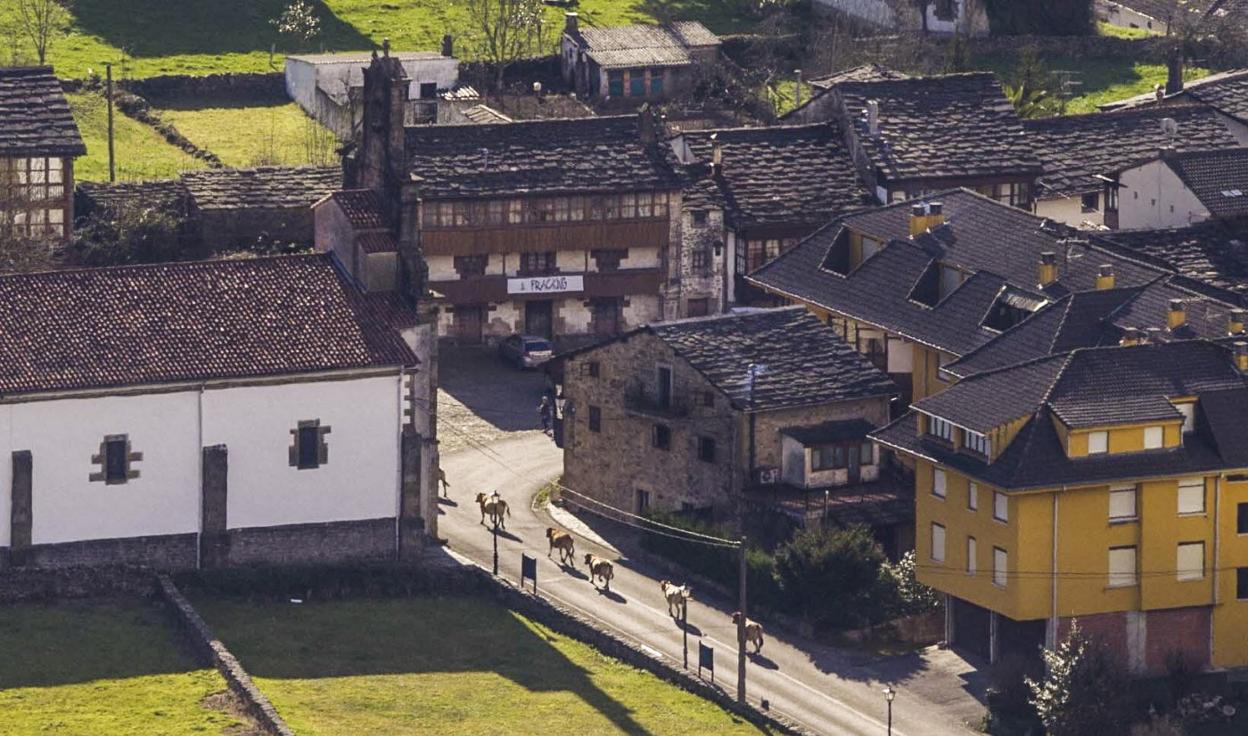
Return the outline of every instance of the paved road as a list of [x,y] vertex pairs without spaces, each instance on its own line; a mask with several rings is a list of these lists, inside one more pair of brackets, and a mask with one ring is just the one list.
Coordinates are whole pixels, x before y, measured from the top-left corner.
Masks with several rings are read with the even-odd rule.
[[[449,503],[443,503],[438,531],[455,551],[489,567],[492,557],[492,539],[473,500],[477,492],[498,490],[513,508],[505,536],[499,538],[500,570],[507,579],[517,578],[521,550],[539,557],[539,593],[587,614],[677,664],[682,660],[682,630],[668,615],[657,581],[663,575],[631,560],[620,560],[609,593],[597,590],[586,578],[584,567],[569,570],[547,559],[544,529],[552,523],[546,512],[530,509],[530,499],[539,488],[562,472],[561,452],[539,432],[522,432],[494,442],[449,453],[441,459],[451,486]],[[974,671],[953,653],[934,650],[885,659],[806,643],[801,650],[769,631],[761,656],[751,656],[748,666],[749,699],[767,698],[772,708],[824,734],[885,734],[885,705],[881,690],[889,682],[899,691],[894,707],[894,734],[901,736],[963,736],[973,732],[960,724],[979,718],[983,710],[966,690],[976,684]],[[690,658],[695,668],[698,635],[715,649],[717,683],[734,694],[736,682],[736,633],[729,617],[730,603],[712,600],[696,593],[688,611]],[[576,545],[578,557],[587,552],[615,557],[613,553],[580,537]]]

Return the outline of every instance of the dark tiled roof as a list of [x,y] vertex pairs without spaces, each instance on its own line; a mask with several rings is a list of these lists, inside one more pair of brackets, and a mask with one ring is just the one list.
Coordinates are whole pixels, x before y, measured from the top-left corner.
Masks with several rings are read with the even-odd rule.
[[6,68],[0,67],[0,156],[80,156],[87,152],[60,84],[50,67],[26,67]]
[[76,191],[84,200],[78,209],[79,215],[88,215],[97,210],[115,211],[127,207],[153,208],[185,217],[188,193],[181,179],[170,179],[139,182],[118,182],[114,183],[82,182],[77,185]]
[[1243,387],[1230,389],[1206,392],[1201,394],[1199,407],[1219,452],[1231,466],[1239,468],[1248,468],[1248,434],[1245,430],[1248,413],[1248,388]]
[[[739,406],[762,410],[823,403],[875,396],[894,394],[897,389],[892,380],[841,339],[833,330],[801,308],[786,308],[743,314],[734,314],[651,325],[646,328],[667,344]],[[764,366],[756,379],[751,403],[748,376],[750,364]]]
[[866,419],[855,418],[853,419],[828,421],[816,425],[781,428],[780,433],[808,446],[823,443],[828,443],[865,437],[866,434],[876,429],[875,425]]
[[1211,213],[1214,217],[1227,218],[1248,217],[1248,147],[1227,150],[1187,152],[1166,155],[1163,159]]
[[1032,414],[1043,401],[1070,359],[1069,355],[1055,355],[1042,358],[1000,370],[984,372],[958,382],[938,393],[920,400],[913,405],[916,410],[939,417],[976,432],[986,433],[1002,425]]
[[590,57],[603,68],[689,65],[692,60],[688,52],[689,47],[720,46],[720,40],[700,23],[693,21],[681,21],[663,25],[636,25],[579,29],[579,35]]
[[[1209,105],[1248,124],[1248,69],[1242,69],[1224,74],[1216,75],[1196,83],[1190,83],[1186,92],[1188,97]],[[1248,3],[1244,3],[1241,13],[1248,22]]]
[[909,75],[882,65],[871,63],[845,70],[823,77],[810,80],[810,85],[818,89],[827,89],[843,82],[855,82],[909,79]]
[[674,153],[666,142],[643,143],[638,115],[578,119],[529,121],[491,125],[432,125],[406,128],[406,135],[412,180],[426,197],[464,197],[506,194],[675,189],[684,185]]
[[387,227],[380,198],[374,190],[362,189],[355,190],[343,190],[334,192],[326,198],[337,204],[352,227],[357,230],[382,229]]
[[208,169],[183,173],[182,179],[197,208],[201,211],[255,209],[286,209],[307,208],[342,186],[342,175],[339,167],[280,167],[274,166],[249,169]]
[[682,193],[682,208],[687,209],[722,209],[727,206],[722,192],[715,179],[705,175],[697,176],[687,185]]
[[715,135],[722,146],[722,171],[714,177],[721,190],[729,221],[738,228],[771,223],[791,223],[822,224],[840,215],[868,206],[873,200],[857,178],[855,167],[838,126],[832,122],[813,125],[713,130],[685,133],[683,138],[700,163],[709,164],[712,156],[711,135]]
[[365,298],[335,266],[328,255],[191,262],[0,276],[0,395],[203,380],[313,373],[337,369],[414,365],[418,359],[391,328],[376,302]]
[[369,232],[361,234],[357,237],[357,242],[364,252],[369,253],[398,252],[397,244],[392,234],[388,232]]
[[1165,263],[1183,275],[1232,292],[1248,293],[1248,228],[1237,228],[1227,223],[1211,220],[1184,228],[1153,230],[1121,230],[1099,233],[1100,237]]
[[[1105,182],[1096,175],[1109,175],[1130,163],[1155,157],[1160,149],[1171,144],[1182,150],[1204,150],[1234,147],[1238,144],[1215,111],[1207,107],[1193,105],[1133,109],[1116,112],[1054,117],[1023,121],[1023,126],[1044,166],[1037,194],[1040,200],[1102,190]],[[1173,137],[1162,130],[1161,121],[1167,118],[1175,120],[1180,133]]]
[[[833,93],[842,95],[845,115],[852,119],[856,133],[873,165],[889,180],[940,179],[982,176],[1040,174],[1042,168],[1013,107],[993,73],[972,73],[932,77],[870,82],[845,82],[837,85]],[[870,137],[863,112],[869,100],[879,101],[879,136]]]

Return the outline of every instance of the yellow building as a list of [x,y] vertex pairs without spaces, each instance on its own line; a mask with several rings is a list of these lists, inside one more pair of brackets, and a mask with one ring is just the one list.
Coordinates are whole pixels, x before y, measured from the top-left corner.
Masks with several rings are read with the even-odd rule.
[[913,404],[911,412],[873,435],[874,440],[914,460],[916,467],[916,541],[920,580],[947,595],[947,639],[955,645],[994,660],[1009,652],[1035,653],[1037,645],[1052,645],[1077,617],[1082,628],[1105,639],[1135,673],[1156,673],[1177,655],[1205,668],[1248,666],[1248,343],[1193,340],[1077,350],[976,374]]

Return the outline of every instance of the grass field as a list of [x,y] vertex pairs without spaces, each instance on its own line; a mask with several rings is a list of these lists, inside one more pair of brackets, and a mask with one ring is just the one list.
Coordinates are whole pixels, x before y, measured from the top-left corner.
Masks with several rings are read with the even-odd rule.
[[[279,15],[287,0],[74,0],[72,18],[53,38],[47,58],[61,77],[82,78],[91,69],[102,74],[104,63],[113,62],[121,76],[144,77],[165,74],[199,74],[280,70],[284,52],[368,50],[388,37],[395,48],[405,50],[438,49],[442,35],[449,32],[457,38],[457,53],[463,58],[473,58],[473,38],[477,36],[462,0],[313,0],[321,25],[320,35],[301,49],[280,38],[270,21]],[[717,32],[739,31],[747,25],[746,0],[583,0],[577,8],[586,24],[610,25],[653,20],[658,6],[669,10],[675,17],[700,19]],[[548,44],[553,51],[563,21],[561,8],[547,7]],[[0,28],[16,18],[16,3],[0,2]],[[0,44],[0,64],[8,63],[9,47]],[[20,54],[32,58],[33,47],[23,43]]]
[[[175,177],[181,171],[206,167],[205,163],[170,144],[150,127],[127,117],[119,112],[115,112],[114,121],[118,180],[139,180]],[[67,95],[74,116],[88,150],[88,154],[75,161],[75,177],[81,181],[108,181],[107,126],[107,109],[104,97],[95,93],[81,92]]]
[[196,607],[237,656],[294,730],[304,736],[353,733],[454,734],[458,736],[547,734],[757,734],[761,731],[708,702],[488,602],[465,598],[345,601],[302,604],[263,604],[196,598]]
[[338,144],[324,128],[310,118],[294,103],[257,107],[210,107],[195,109],[165,109],[160,111],[161,118],[172,124],[185,136],[199,147],[212,151],[229,167],[247,167],[263,165],[299,165],[306,164],[329,165],[338,163],[334,150]]
[[0,605],[0,731],[9,736],[44,734],[155,736],[223,734],[245,723],[225,713],[200,706],[203,699],[227,689],[224,681],[215,670],[200,668],[178,645],[162,611],[154,604],[131,601],[96,601],[49,605]]

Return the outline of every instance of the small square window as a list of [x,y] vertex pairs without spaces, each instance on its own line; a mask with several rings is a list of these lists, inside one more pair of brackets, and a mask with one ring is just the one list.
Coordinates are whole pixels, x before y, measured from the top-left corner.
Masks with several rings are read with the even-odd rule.
[[696,227],[704,227],[707,223],[707,210],[696,209],[698,210],[691,210],[690,214],[691,214],[692,225]]
[[654,424],[652,434],[652,444],[655,448],[667,451],[670,450],[671,438],[671,430],[667,425],[659,424]]
[[943,562],[945,559],[945,528],[942,524],[931,523],[931,544],[930,557],[935,562]]
[[698,437],[698,453],[699,459],[705,462],[714,462],[716,453],[716,444],[714,439],[709,437]]
[[601,431],[601,411],[600,407],[591,405],[589,407],[588,422],[589,430],[596,433]]
[[301,470],[318,468],[328,463],[328,449],[325,437],[330,431],[330,427],[321,425],[319,419],[313,420],[299,421],[295,429],[290,430],[294,440],[289,450],[289,465]]
[[1164,443],[1164,434],[1163,427],[1159,426],[1145,427],[1144,438],[1144,445],[1145,449],[1155,449],[1162,448]]
[[1108,579],[1108,587],[1122,587],[1133,586],[1137,584],[1137,549],[1133,546],[1113,547],[1108,550],[1108,558],[1109,572]]
[[1108,448],[1108,431],[1095,431],[1088,433],[1088,453],[1089,455],[1106,453]]
[[1008,496],[1002,492],[993,491],[993,518],[998,521],[1004,522],[1008,522],[1009,518],[1008,511]]
[[1248,534],[1248,503],[1237,503],[1237,534]]
[[636,513],[640,515],[644,515],[648,513],[650,508],[650,492],[646,490],[636,489]]
[[1083,213],[1091,213],[1099,210],[1099,193],[1093,192],[1081,194],[1081,209]]

